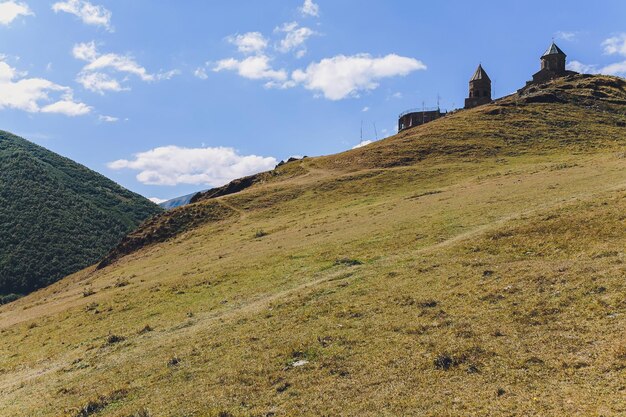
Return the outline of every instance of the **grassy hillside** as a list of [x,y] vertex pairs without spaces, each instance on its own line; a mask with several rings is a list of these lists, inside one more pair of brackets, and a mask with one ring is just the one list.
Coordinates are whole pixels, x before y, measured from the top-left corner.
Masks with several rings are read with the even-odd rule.
[[98,260],[127,233],[148,217],[160,211],[158,207],[139,195],[132,193],[93,171],[16,136],[0,131],[0,243],[0,297],[11,293],[24,294],[47,285]]
[[239,193],[204,199],[153,218],[114,250],[102,269],[91,267],[0,309],[0,409],[6,416],[252,416],[313,415],[386,416],[551,415],[623,415],[626,411],[626,302],[626,83],[619,78],[577,76],[476,109],[460,112],[362,148],[329,157],[310,158],[281,166]]

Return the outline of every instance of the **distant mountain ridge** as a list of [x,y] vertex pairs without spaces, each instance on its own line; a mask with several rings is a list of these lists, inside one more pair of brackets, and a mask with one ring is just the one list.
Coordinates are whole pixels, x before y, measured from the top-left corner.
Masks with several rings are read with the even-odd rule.
[[159,207],[169,210],[182,206],[189,204],[189,203],[196,194],[203,192],[204,191],[200,191],[189,194],[171,199],[161,203],[159,203]]
[[141,196],[127,190],[96,172],[8,132],[0,131],[0,298],[12,293],[24,294],[45,286],[98,260],[125,235],[149,217],[161,211],[159,207]]

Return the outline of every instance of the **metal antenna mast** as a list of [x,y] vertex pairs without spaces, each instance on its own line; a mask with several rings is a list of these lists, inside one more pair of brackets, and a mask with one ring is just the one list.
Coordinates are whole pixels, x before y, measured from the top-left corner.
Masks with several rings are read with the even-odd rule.
[[361,120],[360,137],[360,142],[363,142],[363,120]]

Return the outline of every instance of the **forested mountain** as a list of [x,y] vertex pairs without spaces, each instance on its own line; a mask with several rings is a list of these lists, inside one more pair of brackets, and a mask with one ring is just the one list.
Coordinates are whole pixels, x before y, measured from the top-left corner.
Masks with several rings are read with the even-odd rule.
[[148,217],[161,211],[155,204],[81,165],[21,138],[0,130],[0,295],[5,301],[14,298],[9,294],[24,294],[49,284],[96,261],[110,249],[127,233]]

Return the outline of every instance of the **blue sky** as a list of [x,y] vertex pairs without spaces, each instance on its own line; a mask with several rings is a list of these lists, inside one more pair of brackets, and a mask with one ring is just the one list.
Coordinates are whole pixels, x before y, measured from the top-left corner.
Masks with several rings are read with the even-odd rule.
[[278,161],[294,155],[319,155],[339,152],[359,144],[361,121],[366,141],[381,138],[395,133],[397,114],[407,108],[436,105],[438,95],[443,108],[461,107],[467,92],[467,82],[480,61],[490,75],[496,97],[510,93],[524,84],[539,67],[539,57],[553,38],[568,55],[570,69],[626,76],[626,2],[619,0],[594,4],[587,1],[449,1],[431,2],[376,0],[259,0],[255,1],[155,0],[0,0],[0,129],[11,131],[83,164],[148,197],[167,199],[224,183],[230,179],[272,167]]

